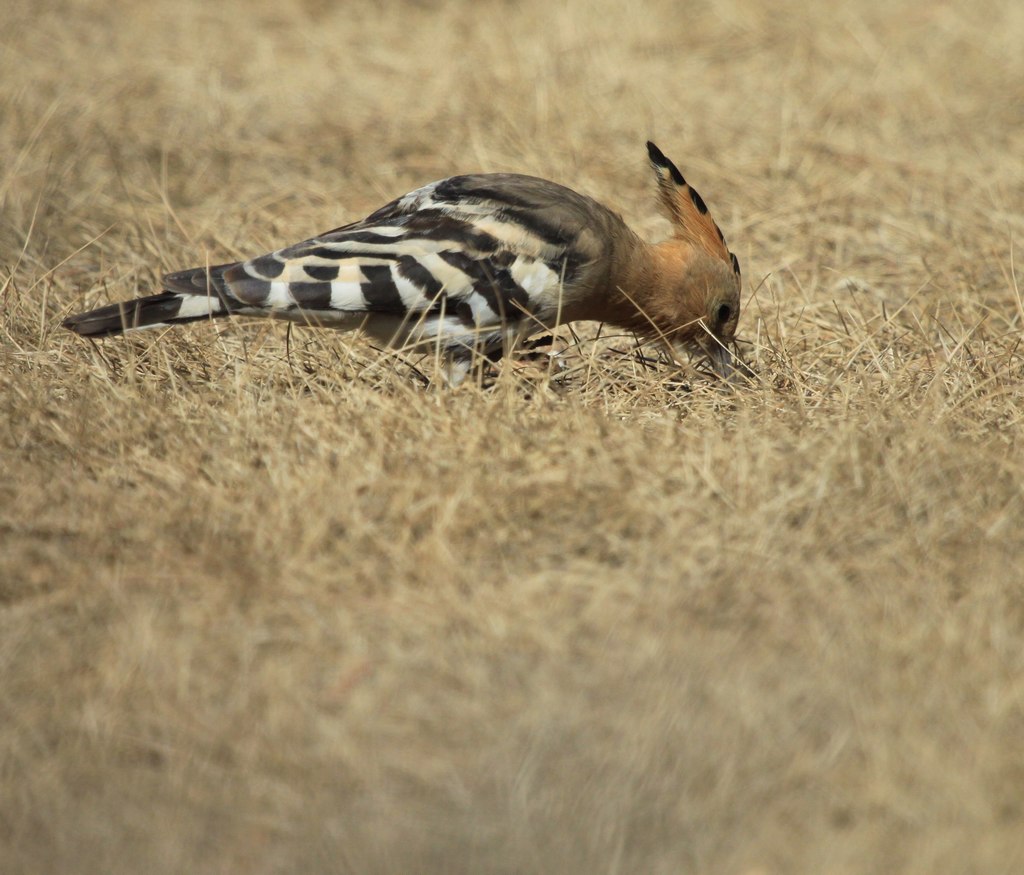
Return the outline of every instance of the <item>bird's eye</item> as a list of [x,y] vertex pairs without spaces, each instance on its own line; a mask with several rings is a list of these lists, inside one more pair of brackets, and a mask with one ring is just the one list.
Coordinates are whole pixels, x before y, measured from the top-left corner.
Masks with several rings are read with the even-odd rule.
[[723,325],[729,321],[732,315],[731,307],[727,304],[723,304],[719,306],[717,313],[717,321],[719,325]]

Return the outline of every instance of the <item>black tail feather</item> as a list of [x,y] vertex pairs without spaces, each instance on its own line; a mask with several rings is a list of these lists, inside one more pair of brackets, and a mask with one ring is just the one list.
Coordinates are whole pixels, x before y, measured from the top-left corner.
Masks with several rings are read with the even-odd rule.
[[[68,317],[62,322],[63,326],[84,337],[101,337],[120,334],[127,330],[198,321],[225,314],[227,310],[218,299],[184,295],[166,291],[159,294],[110,305],[88,312]],[[180,315],[185,300],[190,300],[186,315]],[[196,302],[200,302],[206,312],[196,313]]]

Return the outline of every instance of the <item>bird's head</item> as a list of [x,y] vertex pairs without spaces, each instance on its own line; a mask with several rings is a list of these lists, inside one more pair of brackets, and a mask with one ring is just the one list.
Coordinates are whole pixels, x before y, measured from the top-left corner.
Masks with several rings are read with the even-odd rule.
[[734,358],[731,352],[740,314],[741,275],[738,260],[728,249],[723,236],[700,195],[688,185],[677,167],[652,143],[647,142],[649,157],[657,178],[661,202],[674,228],[674,236],[653,247],[646,308],[651,332],[665,341],[676,352],[700,352],[708,357],[719,375],[727,377],[734,372]]

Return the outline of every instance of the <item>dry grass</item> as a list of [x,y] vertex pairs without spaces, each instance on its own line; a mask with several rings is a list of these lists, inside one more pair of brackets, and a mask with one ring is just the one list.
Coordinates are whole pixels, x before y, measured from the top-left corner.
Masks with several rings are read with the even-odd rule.
[[[1007,2],[708,3],[391,3],[265,2],[116,4],[8,0],[0,14],[0,465],[0,872],[1012,873],[1024,870],[1024,372],[1021,289],[1013,270],[1024,205],[1024,6]],[[152,288],[160,271],[256,253],[361,216],[390,196],[453,171],[513,169],[551,177],[603,198],[649,236],[662,234],[642,149],[653,134],[708,199],[745,269],[747,306],[740,328],[760,381],[731,395],[641,363],[626,340],[583,346],[566,381],[549,388],[504,375],[491,390],[436,391],[354,339],[240,321],[89,345],[57,327],[62,314]]]

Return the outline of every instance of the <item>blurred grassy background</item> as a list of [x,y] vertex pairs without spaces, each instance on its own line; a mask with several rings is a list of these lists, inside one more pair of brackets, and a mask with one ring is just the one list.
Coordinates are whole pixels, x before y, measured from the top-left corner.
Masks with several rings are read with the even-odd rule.
[[[0,751],[0,868],[2,872],[297,872],[1010,873],[1024,869],[1024,602],[1021,299],[1014,254],[1024,230],[1024,6],[1009,2],[695,3],[311,2],[7,2],[0,12]],[[707,199],[744,268],[746,310],[739,329],[760,380],[735,395],[643,365],[626,337],[581,347],[564,382],[549,387],[505,374],[492,389],[425,390],[400,360],[382,357],[356,338],[239,321],[88,344],[59,329],[63,314],[153,289],[163,271],[255,254],[358,218],[406,189],[458,171],[511,170],[546,176],[603,199],[652,240],[664,232],[642,146],[652,136]]]

